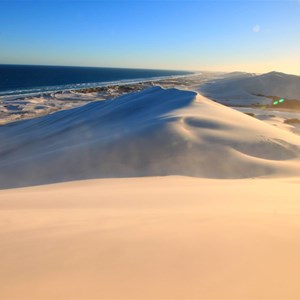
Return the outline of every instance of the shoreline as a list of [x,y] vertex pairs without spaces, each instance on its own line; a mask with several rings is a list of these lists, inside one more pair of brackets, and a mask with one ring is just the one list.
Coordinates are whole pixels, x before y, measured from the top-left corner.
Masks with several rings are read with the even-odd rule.
[[[9,99],[8,98],[14,99],[19,98],[24,98],[32,96],[52,94],[53,93],[59,92],[74,91],[78,91],[91,88],[92,89],[102,88],[105,87],[131,85],[142,83],[173,79],[178,79],[193,76],[201,75],[203,72],[194,72],[194,73],[182,75],[175,75],[145,78],[129,79],[120,80],[104,82],[91,82],[74,84],[47,86],[43,86],[34,88],[15,90],[0,91],[0,100],[3,98]],[[16,93],[19,91],[21,93]]]
[[74,108],[90,102],[112,99],[133,92],[138,92],[154,86],[161,86],[165,88],[175,87],[185,89],[190,89],[195,88],[203,82],[209,80],[214,77],[214,73],[206,72],[189,75],[180,75],[157,78],[131,82],[117,82],[100,86],[91,86],[58,90],[52,92],[48,91],[29,94],[0,96],[0,126],[13,122],[30,119],[38,117],[62,110]]

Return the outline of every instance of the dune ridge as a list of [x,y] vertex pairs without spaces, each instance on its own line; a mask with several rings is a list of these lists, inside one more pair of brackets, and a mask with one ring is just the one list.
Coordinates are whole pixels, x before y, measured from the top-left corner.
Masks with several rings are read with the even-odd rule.
[[205,96],[230,105],[243,105],[245,106],[253,104],[271,104],[273,99],[267,98],[272,96],[285,98],[292,100],[300,100],[300,76],[286,74],[274,71],[269,73],[259,75],[252,73],[248,73],[236,72],[227,74],[219,79],[210,81],[201,85],[199,89]]
[[94,102],[80,107],[51,114],[38,118],[13,123],[0,127],[0,137],[3,142],[0,147],[0,187],[5,188],[41,184],[90,178],[177,175],[183,175],[212,178],[241,178],[281,174],[290,175],[299,175],[300,137],[284,131],[209,100],[194,92],[155,87],[144,91],[125,95],[113,100]]

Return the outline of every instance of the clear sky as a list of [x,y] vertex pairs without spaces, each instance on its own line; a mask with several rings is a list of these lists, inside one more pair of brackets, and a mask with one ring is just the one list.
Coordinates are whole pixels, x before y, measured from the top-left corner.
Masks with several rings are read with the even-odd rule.
[[289,73],[300,74],[300,0],[279,0],[275,1],[243,0],[230,1],[224,0],[178,0],[102,1],[41,0],[29,1],[0,0],[0,63],[66,65],[99,66],[172,69],[233,71],[238,70],[256,72],[265,72],[275,70]]

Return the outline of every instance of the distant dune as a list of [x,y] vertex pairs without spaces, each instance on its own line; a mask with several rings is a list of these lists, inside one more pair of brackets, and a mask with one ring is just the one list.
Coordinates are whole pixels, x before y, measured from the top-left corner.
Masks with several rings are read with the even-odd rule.
[[277,72],[271,72],[266,74],[258,75],[249,73],[234,72],[225,75],[223,78],[211,81],[201,86],[200,89],[201,93],[206,96],[226,104],[235,105],[265,104],[270,104],[273,102],[271,98],[273,97],[284,98],[291,100],[299,100],[299,110],[300,108],[300,76],[286,74]]
[[200,96],[195,92],[172,89],[164,90],[158,86],[138,93],[129,94],[113,100],[95,102],[76,108],[58,112],[38,118],[13,123],[0,127],[1,146],[0,151],[0,184],[1,188],[33,185],[87,178],[183,175],[211,178],[243,178],[281,174],[290,175],[300,174],[299,162],[300,152],[300,137],[272,126]]

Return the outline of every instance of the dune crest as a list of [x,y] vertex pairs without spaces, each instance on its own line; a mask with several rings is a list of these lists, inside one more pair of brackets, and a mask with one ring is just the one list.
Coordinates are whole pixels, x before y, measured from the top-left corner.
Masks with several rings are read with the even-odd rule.
[[123,96],[113,100],[95,102],[73,109],[62,111],[38,118],[13,123],[0,127],[1,146],[0,151],[0,188],[6,188],[91,178],[174,175],[183,175],[212,178],[241,178],[272,175],[299,175],[300,137],[276,128],[205,98],[194,92],[156,87],[144,91]]

